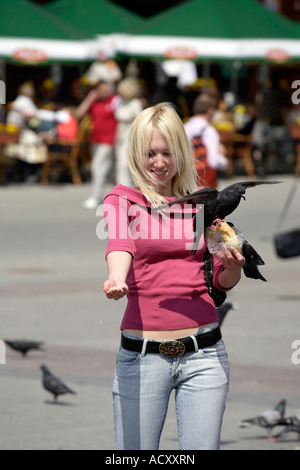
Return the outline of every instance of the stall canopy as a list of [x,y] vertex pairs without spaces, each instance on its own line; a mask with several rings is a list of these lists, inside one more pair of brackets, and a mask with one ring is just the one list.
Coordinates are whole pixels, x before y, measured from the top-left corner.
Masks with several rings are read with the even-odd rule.
[[48,63],[51,61],[85,61],[94,58],[95,53],[92,42],[87,34],[81,30],[48,12],[45,9],[26,0],[16,0],[9,2],[6,0],[0,0],[0,58],[17,62],[22,62],[35,64]]
[[123,38],[118,45],[118,52],[132,57],[182,58],[196,60],[232,60],[237,59],[245,61],[277,61],[284,62],[300,59],[300,45],[295,24],[286,18],[266,8],[255,0],[189,0],[151,18],[141,27],[135,28],[134,35]]
[[144,23],[144,20],[139,16],[125,9],[107,1],[103,0],[54,0],[43,7],[48,11],[54,14],[59,18],[71,24],[73,27],[78,28],[90,36],[105,35],[113,33],[127,33]]

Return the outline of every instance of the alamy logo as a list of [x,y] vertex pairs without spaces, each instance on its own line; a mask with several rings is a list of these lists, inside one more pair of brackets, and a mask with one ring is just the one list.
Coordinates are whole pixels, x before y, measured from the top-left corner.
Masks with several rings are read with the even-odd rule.
[[6,87],[4,81],[0,80],[0,104],[6,104]]
[[4,341],[0,340],[0,365],[5,365],[6,363],[6,346]]
[[294,340],[292,344],[292,349],[296,349],[295,350],[292,355],[292,363],[295,365],[299,365],[300,363],[300,340]]
[[[118,207],[107,203],[98,206],[96,215],[102,217],[97,225],[96,232],[97,236],[100,240],[104,240],[108,238],[111,240],[126,240],[130,239],[135,240],[141,239],[148,240],[183,240],[186,250],[191,250],[193,246],[195,232],[203,233],[204,229],[204,204],[199,204],[195,206],[186,203],[182,208],[178,203],[165,210],[163,216],[153,208],[148,208],[139,204],[128,204],[127,197],[120,197]],[[203,245],[203,238],[199,242],[198,249],[201,249]],[[195,219],[195,210],[199,211]]]
[[300,102],[300,80],[296,80],[294,81],[293,82],[291,86],[293,90],[294,89],[296,90],[292,93],[291,100],[294,105],[298,105]]

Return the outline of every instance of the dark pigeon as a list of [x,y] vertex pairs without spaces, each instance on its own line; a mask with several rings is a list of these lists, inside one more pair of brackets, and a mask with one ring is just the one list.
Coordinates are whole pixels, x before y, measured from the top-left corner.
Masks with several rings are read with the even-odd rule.
[[[199,205],[204,204],[204,229],[212,225],[215,220],[219,219],[223,220],[237,208],[242,198],[245,199],[246,189],[254,187],[258,185],[267,184],[274,184],[281,183],[278,181],[247,181],[245,182],[238,182],[228,186],[220,191],[214,188],[205,188],[155,208],[156,211],[162,210],[175,204],[187,203],[193,205]],[[197,216],[202,217],[202,211],[199,211],[194,218],[194,231],[195,235],[192,253],[196,252],[202,232],[201,234],[197,227],[202,225],[197,222]]]
[[66,385],[57,377],[52,374],[46,365],[41,365],[40,369],[41,368],[43,375],[42,379],[43,387],[49,392],[53,395],[53,401],[56,402],[57,398],[59,395],[68,394],[72,394],[76,395],[77,394]]
[[45,351],[40,347],[45,343],[41,342],[32,341],[24,340],[4,340],[5,344],[6,344],[12,349],[21,353],[22,353],[23,357],[25,357],[28,352],[32,350],[40,350]]

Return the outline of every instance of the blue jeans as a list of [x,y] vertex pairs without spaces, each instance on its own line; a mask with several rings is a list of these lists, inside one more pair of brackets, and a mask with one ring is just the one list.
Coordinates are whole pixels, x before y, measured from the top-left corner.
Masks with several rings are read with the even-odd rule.
[[[229,378],[229,363],[223,340],[220,340],[213,346],[172,359],[166,357],[159,354],[142,354],[126,350],[121,347],[117,359],[117,363],[113,385],[114,422],[116,450],[155,450],[159,449],[159,443],[167,412],[170,395],[173,389],[175,390],[176,413],[177,417],[179,449],[184,450],[219,450],[221,429],[228,390]],[[216,323],[197,332],[195,336],[216,328]],[[121,333],[130,338],[136,338],[126,333]]]

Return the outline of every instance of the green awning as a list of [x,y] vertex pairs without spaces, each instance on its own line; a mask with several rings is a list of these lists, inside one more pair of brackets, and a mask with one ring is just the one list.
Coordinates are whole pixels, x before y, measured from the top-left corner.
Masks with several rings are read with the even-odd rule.
[[95,48],[91,36],[60,18],[57,17],[42,7],[26,0],[16,0],[10,1],[4,0],[0,0],[0,58],[18,63],[37,65],[45,65],[51,62],[64,62],[68,63],[89,62],[95,59],[96,55]]
[[0,37],[19,38],[38,38],[45,39],[68,40],[74,40],[88,38],[89,36],[81,30],[57,17],[41,7],[26,0],[16,0],[10,1],[4,0],[0,0]]
[[45,10],[51,12],[74,27],[83,31],[91,37],[98,35],[104,35],[116,33],[127,33],[144,23],[144,20],[139,16],[123,8],[104,0],[56,0],[44,6]]
[[173,7],[145,21],[144,25],[136,27],[127,38],[122,38],[117,47],[119,54],[130,57],[160,59],[189,59],[197,61],[227,61],[238,60],[252,62],[276,62],[287,63],[300,60],[300,50],[299,31],[294,22],[275,12],[269,10],[255,0],[190,0]]
[[279,14],[269,10],[256,0],[190,0],[171,8],[162,13],[156,15],[148,20],[142,27],[138,27],[134,30],[134,34],[168,36],[198,37],[215,38],[225,38],[229,39],[240,38],[261,38],[276,39],[281,38],[290,39],[295,38],[295,26],[293,22]]

